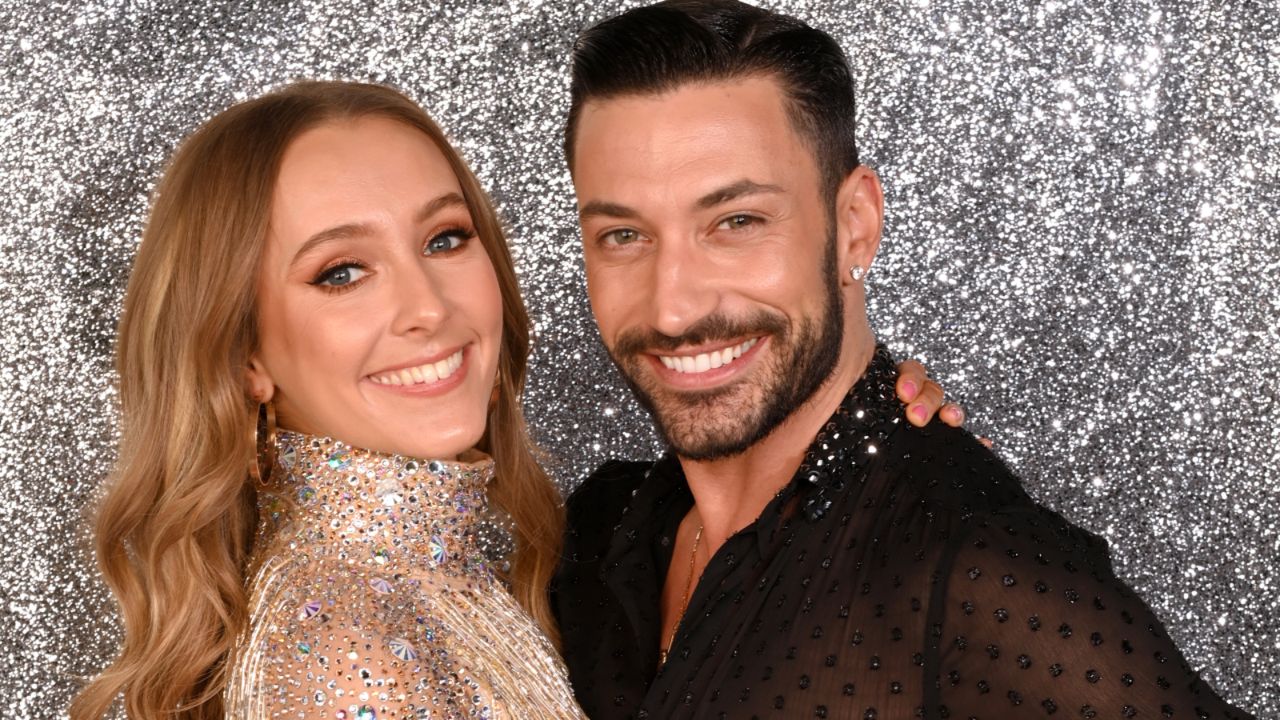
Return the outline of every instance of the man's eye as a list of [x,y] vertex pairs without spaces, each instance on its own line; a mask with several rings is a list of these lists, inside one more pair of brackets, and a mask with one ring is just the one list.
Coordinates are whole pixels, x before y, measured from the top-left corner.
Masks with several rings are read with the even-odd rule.
[[718,227],[719,229],[733,230],[742,229],[760,222],[760,218],[747,214],[736,214],[728,217],[721,221]]
[[475,232],[458,229],[453,229],[438,234],[428,240],[423,250],[423,255],[431,255],[459,249],[475,236]]
[[348,286],[368,274],[367,270],[353,263],[346,263],[326,270],[320,274],[312,284],[319,286],[333,288]]
[[618,246],[629,245],[639,239],[639,234],[636,230],[628,228],[623,228],[608,232],[601,237],[601,242],[605,245]]

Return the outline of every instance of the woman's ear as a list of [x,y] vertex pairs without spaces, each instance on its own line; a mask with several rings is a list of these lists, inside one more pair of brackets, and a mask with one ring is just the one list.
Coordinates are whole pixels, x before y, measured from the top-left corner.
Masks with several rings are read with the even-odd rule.
[[269,373],[259,357],[255,355],[250,358],[248,365],[245,369],[245,382],[248,395],[260,404],[268,402],[274,397],[274,383]]
[[837,191],[835,201],[835,213],[838,268],[844,285],[859,282],[869,269],[878,249],[883,223],[883,191],[877,175],[868,167],[859,165],[841,183]]

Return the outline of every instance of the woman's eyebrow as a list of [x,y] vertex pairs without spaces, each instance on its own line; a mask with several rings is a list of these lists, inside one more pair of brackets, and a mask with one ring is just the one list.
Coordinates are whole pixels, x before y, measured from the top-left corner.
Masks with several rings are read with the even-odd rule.
[[[294,263],[317,248],[329,242],[369,236],[373,233],[373,228],[369,223],[346,223],[319,231],[307,239],[295,254],[292,262]],[[425,203],[417,213],[416,220],[420,222],[427,220],[445,208],[459,206],[466,207],[466,200],[458,192],[447,192]]]

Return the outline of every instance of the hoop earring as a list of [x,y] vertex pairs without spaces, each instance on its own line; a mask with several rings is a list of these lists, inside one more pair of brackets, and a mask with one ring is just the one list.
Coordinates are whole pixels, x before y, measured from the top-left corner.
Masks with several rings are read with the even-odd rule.
[[260,484],[266,484],[270,478],[276,455],[276,415],[273,402],[258,403],[254,421],[251,431],[250,444],[249,473],[254,481]]

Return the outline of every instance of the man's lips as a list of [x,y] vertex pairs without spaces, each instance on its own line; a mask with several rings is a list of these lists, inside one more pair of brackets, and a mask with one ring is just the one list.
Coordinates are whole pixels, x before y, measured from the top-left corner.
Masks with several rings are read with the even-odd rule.
[[767,343],[767,336],[754,336],[729,345],[694,347],[674,352],[669,351],[644,353],[659,381],[672,389],[686,391],[708,390],[725,384],[747,371],[753,359]]
[[708,349],[698,349],[676,354],[652,353],[668,369],[680,374],[700,374],[729,365],[750,351],[759,341],[761,337],[753,337],[737,343]]

